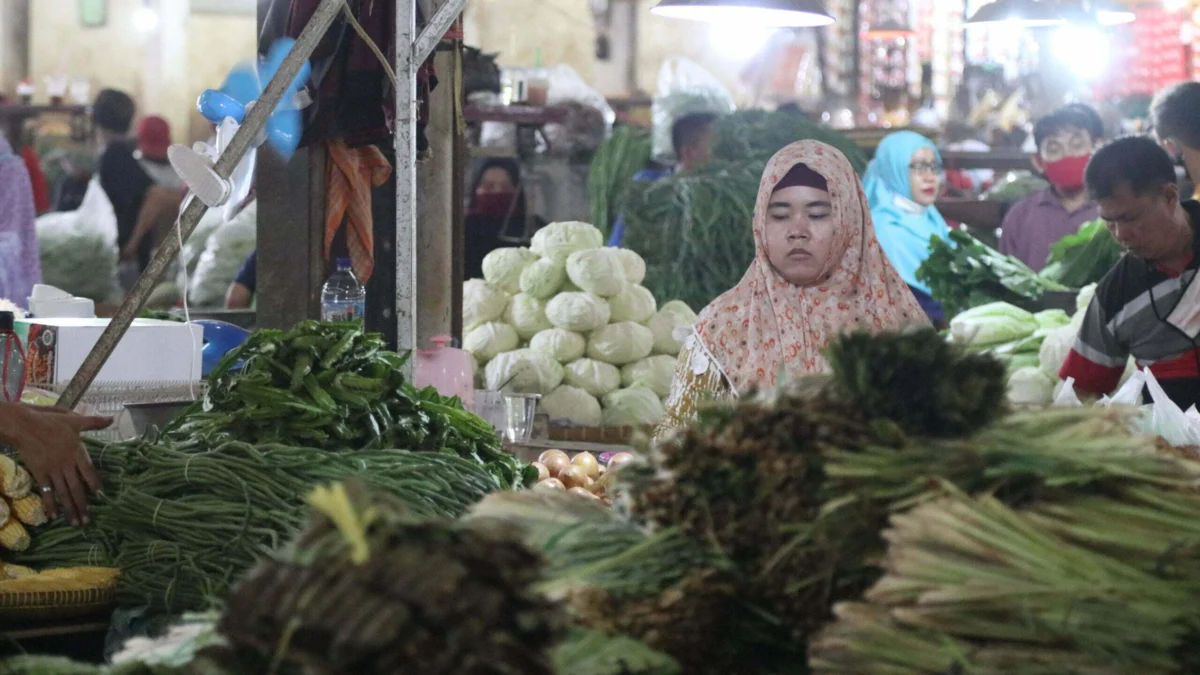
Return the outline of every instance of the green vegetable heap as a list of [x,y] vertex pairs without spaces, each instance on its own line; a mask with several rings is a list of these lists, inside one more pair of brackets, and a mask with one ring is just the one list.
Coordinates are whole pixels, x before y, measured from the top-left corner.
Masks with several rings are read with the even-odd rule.
[[968,308],[997,300],[1019,305],[1038,300],[1046,291],[1068,291],[1072,289],[1056,281],[1039,275],[1019,260],[990,248],[962,230],[952,230],[947,240],[934,236],[931,241],[930,255],[917,270],[917,279],[928,286],[934,299],[943,304],[948,314],[956,314]]
[[1099,281],[1113,268],[1123,255],[1123,250],[1113,237],[1102,219],[1098,219],[1082,225],[1076,234],[1067,236],[1053,245],[1048,265],[1041,271],[1041,276],[1073,288],[1078,288]]
[[360,324],[305,322],[286,332],[261,330],[221,361],[211,374],[207,396],[166,430],[169,438],[182,443],[200,439],[213,446],[227,439],[253,443],[319,447],[332,450],[365,450],[383,448],[401,448],[415,451],[448,452],[484,463],[505,488],[522,485],[537,475],[524,476],[526,466],[502,450],[492,426],[464,409],[459,400],[443,397],[431,388],[416,390],[401,374],[407,357],[387,351],[381,335],[364,333]]

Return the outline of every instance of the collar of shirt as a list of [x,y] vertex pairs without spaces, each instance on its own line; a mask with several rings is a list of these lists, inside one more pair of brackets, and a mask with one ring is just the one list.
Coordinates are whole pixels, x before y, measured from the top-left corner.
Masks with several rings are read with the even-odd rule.
[[1054,187],[1049,187],[1040,192],[1040,197],[1038,201],[1038,205],[1052,208],[1069,215],[1073,215],[1081,211],[1094,205],[1094,202],[1088,200],[1083,202],[1080,207],[1072,211],[1068,211],[1062,201],[1054,191]]

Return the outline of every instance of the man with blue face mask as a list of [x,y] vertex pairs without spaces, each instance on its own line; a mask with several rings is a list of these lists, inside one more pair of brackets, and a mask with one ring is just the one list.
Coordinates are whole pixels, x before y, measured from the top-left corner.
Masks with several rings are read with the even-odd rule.
[[[1193,188],[1200,177],[1200,82],[1192,81],[1177,84],[1159,93],[1152,103],[1150,111],[1153,128],[1159,141],[1172,157],[1178,167],[1182,167]],[[1200,197],[1200,190],[1194,190],[1195,197]]]

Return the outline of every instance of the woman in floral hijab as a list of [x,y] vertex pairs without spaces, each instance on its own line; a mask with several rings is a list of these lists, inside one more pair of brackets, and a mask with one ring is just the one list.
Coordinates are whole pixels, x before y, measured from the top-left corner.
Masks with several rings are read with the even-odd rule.
[[0,134],[0,298],[7,299],[24,308],[33,286],[41,281],[41,271],[35,225],[36,214],[32,187],[29,175],[21,157],[15,153],[7,140]]
[[730,398],[753,387],[773,387],[783,372],[793,375],[826,372],[830,367],[821,352],[840,334],[862,331],[875,333],[896,330],[908,325],[928,325],[928,320],[906,284],[885,256],[876,237],[862,185],[846,157],[830,145],[808,140],[791,144],[772,157],[763,174],[752,226],[757,255],[740,283],[704,308],[683,350],[660,433],[686,423],[704,398]]

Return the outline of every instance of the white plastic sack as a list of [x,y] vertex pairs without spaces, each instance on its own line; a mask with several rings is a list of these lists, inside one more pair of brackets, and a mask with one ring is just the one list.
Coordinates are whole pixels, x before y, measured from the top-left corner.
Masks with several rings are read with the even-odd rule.
[[697,63],[681,57],[671,57],[664,62],[659,72],[657,89],[652,101],[652,156],[655,161],[666,164],[672,164],[678,161],[672,139],[672,128],[680,118],[697,114],[728,114],[736,108],[733,96],[719,80]]
[[[92,178],[79,209],[75,211],[50,213],[37,218],[36,224],[43,283],[59,288],[75,296],[99,302],[111,302],[120,295],[118,279],[117,223],[113,208],[97,179]],[[24,303],[26,298],[14,298],[16,302]]]
[[257,244],[257,201],[252,201],[231,220],[224,222],[210,235],[190,282],[187,299],[196,307],[222,307],[229,287],[236,278],[250,255],[255,251]]

